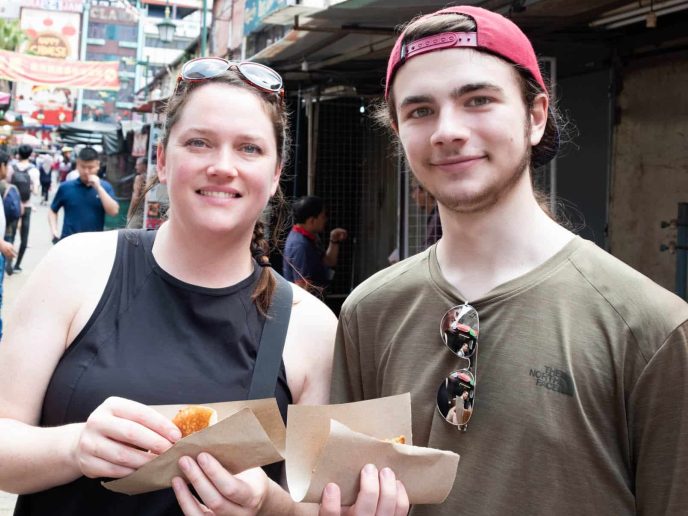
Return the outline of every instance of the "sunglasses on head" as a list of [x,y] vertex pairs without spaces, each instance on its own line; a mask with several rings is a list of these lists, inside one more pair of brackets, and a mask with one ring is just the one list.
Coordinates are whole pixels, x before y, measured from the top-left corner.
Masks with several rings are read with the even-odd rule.
[[260,91],[277,94],[282,98],[284,94],[282,78],[276,71],[262,64],[249,61],[231,61],[217,57],[203,57],[188,61],[183,66],[175,88],[175,94],[181,81],[194,82],[208,80],[219,76],[232,68],[236,69],[243,80]]
[[452,371],[440,385],[437,394],[437,408],[444,420],[453,425],[462,431],[466,431],[468,423],[473,413],[476,388],[479,322],[478,313],[471,305],[465,304],[450,308],[443,316],[440,323],[440,335],[448,350],[461,359],[467,361],[467,367]]

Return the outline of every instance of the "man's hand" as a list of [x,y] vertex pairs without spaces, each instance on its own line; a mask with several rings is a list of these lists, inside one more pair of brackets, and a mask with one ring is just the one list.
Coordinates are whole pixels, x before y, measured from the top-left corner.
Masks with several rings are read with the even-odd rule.
[[17,253],[12,244],[3,240],[0,240],[0,252],[7,258],[11,259],[16,257]]
[[330,243],[339,243],[347,239],[348,233],[346,229],[340,228],[336,228],[330,231]]
[[97,175],[93,174],[87,177],[87,182],[88,186],[92,187],[97,189],[100,185],[100,179]]

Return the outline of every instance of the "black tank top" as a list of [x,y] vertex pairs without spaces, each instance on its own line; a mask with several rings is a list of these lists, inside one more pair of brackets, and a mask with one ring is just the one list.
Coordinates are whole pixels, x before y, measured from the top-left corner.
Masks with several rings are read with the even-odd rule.
[[[110,396],[117,396],[148,404],[196,404],[247,399],[258,347],[265,319],[257,310],[250,298],[261,272],[257,263],[251,276],[231,287],[212,289],[186,284],[163,271],[154,260],[152,250],[156,232],[140,230],[124,230],[119,232],[115,262],[103,294],[92,316],[58,363],[45,394],[40,426],[55,426],[86,421],[91,412]],[[182,515],[172,489],[133,496],[114,493],[103,488],[98,480],[81,477],[74,482],[18,498],[15,515]],[[285,422],[287,405],[292,402],[282,362],[274,394]],[[278,482],[282,464],[265,469]]]

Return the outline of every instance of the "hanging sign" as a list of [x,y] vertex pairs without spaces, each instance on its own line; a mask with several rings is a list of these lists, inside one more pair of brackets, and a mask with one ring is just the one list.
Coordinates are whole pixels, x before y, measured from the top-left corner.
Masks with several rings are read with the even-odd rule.
[[119,90],[118,61],[73,61],[32,56],[0,50],[0,78],[12,81],[27,82],[38,84],[100,90]]

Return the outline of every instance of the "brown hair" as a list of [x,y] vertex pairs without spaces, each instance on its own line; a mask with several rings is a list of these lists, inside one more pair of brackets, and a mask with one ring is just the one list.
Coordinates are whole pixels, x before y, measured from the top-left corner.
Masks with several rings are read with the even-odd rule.
[[[225,84],[250,91],[261,99],[265,111],[273,125],[277,147],[278,160],[284,165],[287,160],[290,141],[288,126],[288,116],[282,98],[277,94],[260,90],[244,81],[238,71],[231,69],[216,77],[202,81],[181,81],[173,95],[169,98],[165,107],[165,118],[159,144],[166,148],[173,127],[179,120],[184,107],[193,91],[211,82]],[[250,248],[252,254],[262,269],[257,285],[252,294],[252,299],[261,314],[266,315],[268,311],[277,282],[270,270],[269,253],[271,246],[278,249],[278,238],[288,219],[288,207],[279,185],[269,204],[269,212],[274,223],[269,240],[265,237],[265,223],[259,219],[255,224]],[[146,192],[155,186],[159,181],[156,175],[146,188]]]
[[[456,13],[445,13],[440,15],[424,18],[418,17],[410,22],[401,29],[404,36],[403,44],[425,37],[445,32],[476,32],[475,22],[470,16]],[[551,103],[543,136],[538,145],[532,147],[530,163],[534,167],[544,164],[555,155],[559,145],[560,135],[560,125],[563,121],[557,109]],[[517,72],[523,99],[527,109],[531,109],[537,95],[548,92],[544,91],[529,71],[522,67],[510,62]],[[390,86],[389,99],[378,104],[374,111],[373,116],[378,123],[389,128],[396,126],[398,122],[395,109],[394,90]],[[481,49],[479,51],[491,53]],[[498,55],[501,59],[506,59]]]

